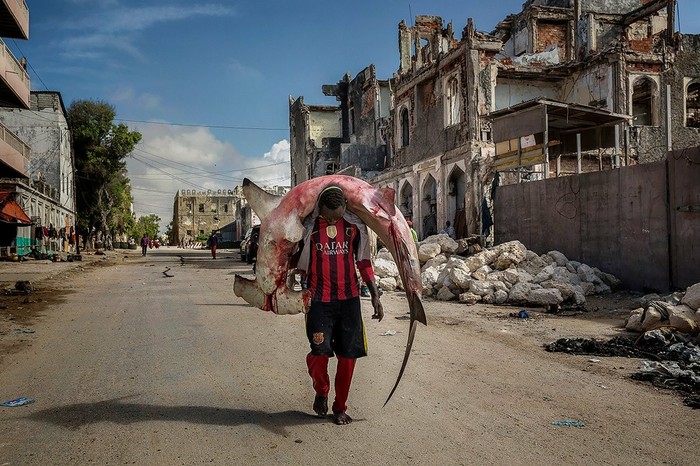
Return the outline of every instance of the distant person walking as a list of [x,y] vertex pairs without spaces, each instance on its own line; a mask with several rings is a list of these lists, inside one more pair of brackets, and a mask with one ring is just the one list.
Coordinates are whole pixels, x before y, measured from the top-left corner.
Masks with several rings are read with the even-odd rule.
[[208,245],[211,251],[212,258],[216,260],[216,252],[218,244],[218,237],[214,231],[213,230],[208,240]]
[[145,256],[147,253],[148,248],[150,243],[150,241],[147,235],[145,234],[144,234],[141,240],[142,255]]

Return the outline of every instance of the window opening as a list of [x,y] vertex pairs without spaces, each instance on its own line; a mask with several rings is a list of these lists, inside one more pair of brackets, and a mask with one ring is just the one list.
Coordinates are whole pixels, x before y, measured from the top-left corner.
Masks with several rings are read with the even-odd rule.
[[459,90],[458,81],[456,77],[452,77],[448,80],[447,87],[447,126],[455,125],[460,122]]
[[700,128],[700,82],[694,82],[689,85],[687,89],[686,100],[686,127]]
[[632,100],[633,122],[635,126],[653,126],[653,98],[654,84],[650,79],[642,78],[634,82]]
[[402,147],[405,147],[409,145],[409,119],[408,110],[404,107],[401,112],[400,125],[401,123],[401,135]]

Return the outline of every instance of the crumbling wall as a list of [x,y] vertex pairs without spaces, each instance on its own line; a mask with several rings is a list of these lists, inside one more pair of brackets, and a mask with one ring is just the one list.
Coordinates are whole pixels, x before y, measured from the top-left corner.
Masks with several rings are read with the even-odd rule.
[[581,5],[581,9],[583,13],[596,13],[620,15],[628,13],[648,3],[648,0],[579,0]]
[[342,144],[340,151],[340,168],[342,169],[351,166],[358,166],[364,171],[382,171],[385,167],[385,158],[386,154],[385,147],[377,147],[369,145],[357,144]]
[[308,122],[309,126],[309,137],[315,147],[322,147],[323,138],[338,137],[340,136],[340,110],[313,110],[313,107],[309,112]]
[[687,85],[692,78],[700,78],[700,60],[698,56],[700,52],[700,35],[680,35],[680,48],[677,53],[674,65],[667,73],[667,81],[672,87],[671,95],[673,139],[673,148],[691,147],[700,145],[700,129],[686,127],[685,110],[685,101],[687,97]]
[[289,121],[290,127],[290,148],[291,182],[293,186],[310,178],[308,167],[310,160],[308,159],[306,145],[308,130],[305,117],[307,110],[302,96],[295,100],[290,97]]
[[559,100],[560,86],[560,82],[546,81],[525,80],[503,79],[498,80],[495,92],[495,98],[496,110],[503,109],[522,102],[542,97],[555,100]]
[[565,102],[587,105],[599,108],[607,108],[614,112],[614,82],[612,65],[605,63],[601,63],[591,67],[582,69],[581,71],[575,72],[568,78],[564,80],[558,100]]

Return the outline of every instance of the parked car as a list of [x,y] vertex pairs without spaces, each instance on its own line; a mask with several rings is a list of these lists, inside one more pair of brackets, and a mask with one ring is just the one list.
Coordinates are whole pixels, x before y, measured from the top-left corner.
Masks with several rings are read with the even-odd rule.
[[241,242],[240,250],[241,260],[248,263],[253,263],[253,262],[257,255],[260,229],[260,225],[256,225],[248,229],[244,238]]

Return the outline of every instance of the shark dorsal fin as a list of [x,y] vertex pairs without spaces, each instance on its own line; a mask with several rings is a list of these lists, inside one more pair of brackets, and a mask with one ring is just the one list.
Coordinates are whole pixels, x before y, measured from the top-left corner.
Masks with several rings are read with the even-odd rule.
[[267,215],[279,205],[283,197],[269,193],[247,178],[244,178],[243,183],[243,193],[248,203],[257,216],[263,221]]

